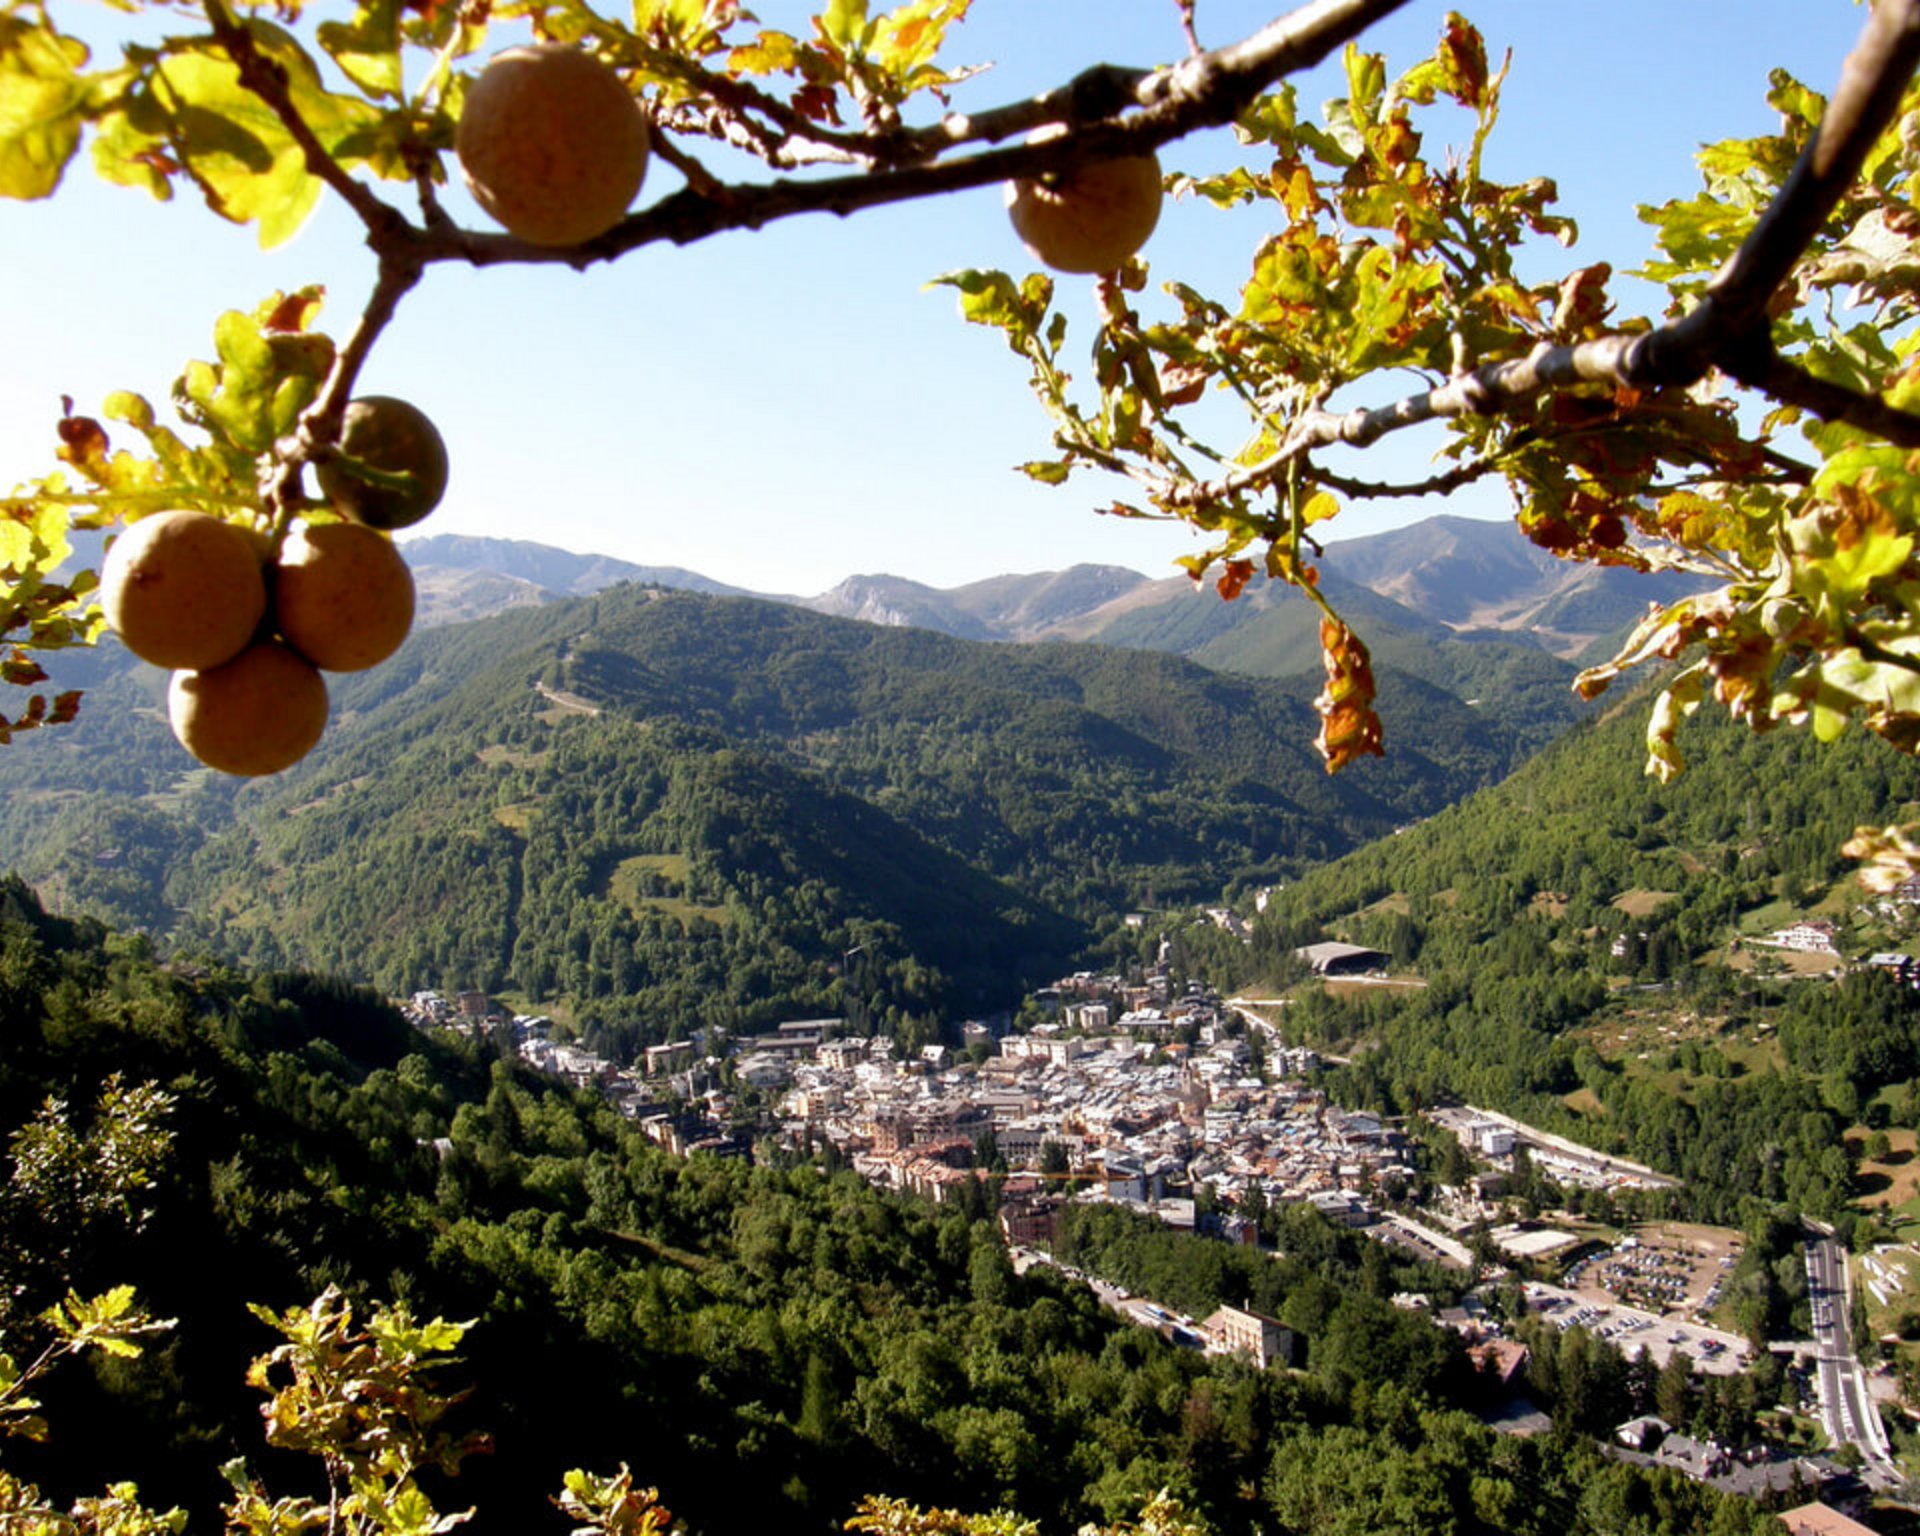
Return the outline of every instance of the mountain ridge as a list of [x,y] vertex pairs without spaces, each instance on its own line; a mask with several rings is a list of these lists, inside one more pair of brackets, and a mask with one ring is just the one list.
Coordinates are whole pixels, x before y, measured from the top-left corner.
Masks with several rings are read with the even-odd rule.
[[[1152,577],[1119,565],[1079,564],[1057,571],[1007,573],[946,588],[884,573],[855,574],[815,596],[752,592],[679,567],[642,565],[597,554],[568,552],[530,541],[433,534],[402,546],[431,596],[422,622],[440,622],[443,604],[460,596],[462,617],[475,616],[454,572],[493,578],[503,600],[534,601],[543,592],[576,597],[626,581],[718,595],[757,597],[865,622],[931,628],[960,638],[1028,641],[1055,638],[1123,643],[1140,610],[1192,600],[1220,603],[1211,586],[1186,576]],[[1399,529],[1328,543],[1323,561],[1323,591],[1371,594],[1378,615],[1416,632],[1426,625],[1464,639],[1501,639],[1536,645],[1564,658],[1638,618],[1651,600],[1669,601],[1695,586],[1687,578],[1590,567],[1561,559],[1529,543],[1512,522],[1440,515]],[[498,585],[503,577],[528,587]]]

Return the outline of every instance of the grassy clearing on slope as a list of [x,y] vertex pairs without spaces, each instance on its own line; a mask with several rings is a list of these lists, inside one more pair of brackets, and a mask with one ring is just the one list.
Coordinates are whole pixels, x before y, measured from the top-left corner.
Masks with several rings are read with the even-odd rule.
[[552,754],[545,750],[517,752],[504,745],[497,744],[478,750],[475,755],[478,761],[489,767],[507,766],[523,769],[536,768]]
[[1394,892],[1361,909],[1355,916],[1364,917],[1376,914],[1403,915],[1411,915],[1411,901],[1404,893]]
[[1382,990],[1393,991],[1425,988],[1428,984],[1424,978],[1412,976],[1402,976],[1377,979],[1359,978],[1329,978],[1323,984],[1328,995],[1341,998],[1353,998],[1379,994]]
[[[1912,1129],[1891,1127],[1886,1133],[1890,1151],[1885,1159],[1875,1160],[1862,1156],[1857,1164],[1856,1183],[1859,1194],[1855,1203],[1867,1209],[1901,1208],[1920,1198],[1920,1157],[1915,1149],[1920,1140]],[[1870,1133],[1863,1127],[1855,1127],[1846,1133],[1846,1140],[1856,1148],[1863,1147]]]
[[492,810],[493,817],[501,826],[518,835],[526,835],[539,808],[539,801],[524,801],[497,806]]
[[1634,888],[1623,892],[1614,898],[1611,905],[1629,917],[1644,919],[1679,897],[1677,892]]
[[1883,1339],[1900,1331],[1904,1319],[1920,1311],[1920,1250],[1909,1244],[1877,1244],[1873,1252],[1853,1257],[1851,1280],[1864,1305],[1870,1333]]
[[683,854],[648,854],[629,857],[616,866],[609,880],[609,893],[638,918],[654,913],[671,918],[685,926],[700,918],[724,927],[731,915],[725,906],[702,905],[684,899],[683,889],[691,874],[691,860]]
[[1605,1106],[1596,1094],[1590,1089],[1583,1087],[1563,1096],[1562,1102],[1573,1112],[1587,1118],[1605,1118],[1606,1114]]

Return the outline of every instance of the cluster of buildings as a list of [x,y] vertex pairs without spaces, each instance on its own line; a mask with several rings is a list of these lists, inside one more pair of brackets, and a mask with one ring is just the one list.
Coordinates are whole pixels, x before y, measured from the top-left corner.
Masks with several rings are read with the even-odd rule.
[[[1307,1201],[1335,1222],[1361,1227],[1376,1220],[1367,1198],[1411,1177],[1411,1154],[1403,1135],[1372,1114],[1340,1110],[1302,1080],[1318,1063],[1313,1053],[1250,1037],[1216,997],[1195,986],[1176,999],[1162,973],[1139,985],[1083,971],[1038,992],[1034,1001],[1049,1018],[1021,1034],[968,1023],[958,1049],[932,1045],[910,1060],[897,1060],[888,1039],[839,1036],[837,1019],[798,1020],[709,1049],[705,1035],[650,1047],[630,1068],[553,1038],[549,1019],[506,1014],[479,993],[418,992],[401,1007],[416,1026],[511,1034],[516,1052],[528,1065],[600,1094],[670,1149],[746,1154],[750,1138],[727,1127],[766,1115],[738,1113],[744,1094],[771,1108],[779,1139],[796,1150],[831,1149],[872,1183],[940,1201],[954,1199],[989,1170],[1002,1175],[1003,1224],[1012,1240],[1046,1244],[1056,1215],[1069,1198],[1127,1202],[1181,1228],[1209,1225],[1221,1235],[1252,1242],[1252,1223],[1230,1214],[1201,1222],[1196,1203],[1232,1212],[1251,1202]],[[1216,1198],[1195,1202],[1202,1185]]]
[[[1103,1199],[1133,1204],[1179,1227],[1196,1226],[1196,1192],[1209,1186],[1217,1207],[1243,1207],[1248,1200],[1310,1200],[1333,1219],[1355,1225],[1371,1222],[1366,1195],[1409,1178],[1412,1164],[1404,1138],[1373,1115],[1340,1110],[1300,1079],[1317,1063],[1312,1054],[1248,1039],[1215,998],[1198,990],[1158,1003],[1115,980],[1082,973],[1038,994],[1058,1015],[1022,1034],[997,1037],[977,1027],[959,1058],[935,1048],[916,1061],[895,1062],[883,1042],[825,1042],[810,1060],[795,1060],[777,1108],[781,1137],[793,1146],[831,1146],[871,1182],[941,1200],[953,1198],[987,1161],[1011,1175],[1002,1186],[1003,1222],[1012,1240],[1045,1244],[1055,1215],[1068,1199]],[[1229,1235],[1250,1237],[1250,1224],[1227,1216],[1218,1223]],[[1255,1052],[1264,1049],[1265,1078],[1256,1068]]]
[[1681,1433],[1651,1414],[1618,1426],[1609,1453],[1614,1459],[1649,1468],[1666,1468],[1728,1494],[1772,1505],[1796,1496],[1809,1501],[1781,1514],[1792,1530],[1832,1536],[1854,1536],[1870,1528],[1860,1525],[1852,1516],[1866,1511],[1871,1491],[1858,1475],[1826,1455],[1804,1455],[1762,1444],[1736,1448]]
[[[1835,922],[1824,919],[1803,919],[1748,942],[1753,945],[1831,959],[1837,963],[1832,974],[1841,974],[1843,957],[1841,935]],[[1884,951],[1871,954],[1856,962],[1854,967],[1884,971],[1905,985],[1920,987],[1920,959],[1901,951]],[[1875,905],[1874,910],[1884,917],[1912,917],[1920,888],[1920,881],[1904,881],[1895,893]]]
[[[751,1137],[736,1124],[766,1134],[769,1104],[779,1139],[799,1151],[829,1148],[871,1182],[938,1201],[979,1196],[985,1172],[998,1175],[1001,1227],[1016,1249],[1049,1248],[1059,1214],[1071,1200],[1115,1202],[1229,1241],[1255,1242],[1255,1224],[1240,1212],[1264,1202],[1307,1201],[1330,1219],[1397,1241],[1408,1217],[1376,1213],[1369,1198],[1411,1178],[1413,1161],[1402,1133],[1370,1114],[1339,1109],[1306,1081],[1318,1061],[1231,1017],[1219,999],[1196,986],[1175,1000],[1161,980],[1143,988],[1081,972],[1036,995],[1049,1019],[1020,1034],[969,1023],[958,1050],[934,1045],[909,1060],[895,1059],[890,1040],[839,1036],[837,1019],[798,1020],[710,1047],[704,1035],[652,1047],[630,1068],[553,1039],[548,1019],[505,1014],[478,994],[417,993],[402,1008],[418,1026],[511,1033],[516,1053],[531,1066],[598,1092],[671,1152],[751,1156]],[[1670,1467],[1729,1492],[1776,1501],[1797,1492],[1822,1502],[1801,1506],[1805,1536],[1855,1536],[1859,1528],[1831,1507],[1858,1508],[1860,1482],[1830,1461],[1755,1447],[1738,1454],[1646,1418],[1620,1428],[1610,1453],[1623,1460]],[[1136,1322],[1188,1347],[1244,1354],[1261,1366],[1296,1362],[1300,1341],[1274,1318],[1229,1306],[1198,1322],[1138,1299],[1121,1302]],[[1465,1335],[1476,1364],[1512,1392],[1508,1429],[1527,1434],[1548,1422],[1524,1397],[1525,1356],[1472,1295],[1434,1320]],[[1466,1108],[1442,1113],[1471,1152],[1501,1165],[1528,1139],[1504,1118]],[[1665,1304],[1677,1279],[1656,1256],[1624,1249],[1595,1261],[1622,1267],[1613,1282]],[[1625,1166],[1583,1170],[1604,1182],[1635,1182],[1645,1170]],[[1397,1304],[1426,1307],[1426,1298],[1407,1296]]]
[[516,1056],[534,1069],[605,1097],[621,1114],[637,1122],[651,1138],[678,1156],[701,1151],[723,1156],[750,1157],[752,1138],[730,1127],[719,1117],[723,1106],[694,1092],[676,1093],[663,1080],[671,1076],[661,1062],[683,1063],[680,1086],[688,1088],[709,1074],[697,1064],[701,1043],[698,1039],[648,1051],[645,1068],[624,1067],[579,1045],[553,1040],[550,1018],[510,1013],[479,992],[459,992],[450,998],[437,990],[421,990],[399,1006],[404,1016],[419,1029],[448,1029],[481,1036],[510,1035]]

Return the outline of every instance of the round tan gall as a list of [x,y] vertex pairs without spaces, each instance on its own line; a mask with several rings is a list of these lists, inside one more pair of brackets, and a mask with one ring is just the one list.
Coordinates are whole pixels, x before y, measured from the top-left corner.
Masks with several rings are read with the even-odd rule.
[[370,527],[389,531],[413,525],[431,513],[444,496],[450,470],[444,441],[429,417],[407,401],[385,396],[366,396],[350,401],[344,413],[339,444],[341,452],[384,472],[412,476],[412,484],[406,489],[386,488],[358,476],[337,459],[322,460],[315,473],[322,493],[336,510]]
[[[1142,247],[1157,225],[1162,199],[1162,175],[1157,157],[1151,154],[1085,162],[1039,178],[1009,182],[1004,195],[1013,228],[1032,256],[1047,266],[1065,273],[1103,273],[1120,267]],[[1034,134],[1033,140],[1060,136],[1057,127]]]
[[100,602],[108,625],[137,657],[164,668],[213,667],[235,656],[252,640],[266,609],[266,595],[259,550],[247,530],[216,517],[195,511],[171,511],[150,515],[126,527],[108,551],[101,570]]
[[496,56],[467,90],[454,143],[469,188],[484,210],[517,237],[542,246],[573,246],[605,232],[623,217],[643,181],[650,149],[647,123],[634,97],[613,69],[574,46],[550,43],[513,48]]
[[386,535],[353,522],[296,526],[285,541],[274,574],[274,605],[279,631],[286,642],[317,667],[329,671],[358,671],[378,664],[398,649],[410,630],[415,608],[415,587],[404,557]]
[[168,705],[170,723],[177,738],[202,764],[236,776],[259,776],[279,772],[297,762],[317,743],[324,730],[328,706],[325,684],[314,666],[279,642],[261,640],[217,668],[175,671],[170,683]]

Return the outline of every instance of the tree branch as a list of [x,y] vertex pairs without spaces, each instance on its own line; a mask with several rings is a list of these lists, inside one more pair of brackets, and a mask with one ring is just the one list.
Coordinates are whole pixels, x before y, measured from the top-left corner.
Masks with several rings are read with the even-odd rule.
[[1710,366],[1753,350],[1752,335],[1766,335],[1767,305],[1850,188],[1873,145],[1896,116],[1906,83],[1920,64],[1920,0],[1876,0],[1860,39],[1843,64],[1839,82],[1815,133],[1782,186],[1737,251],[1711,281],[1700,303],[1688,315],[1648,335],[1629,361],[1629,383],[1692,383]]
[[[382,280],[323,400],[303,423],[301,459],[324,446],[346,397],[331,385],[358,373],[355,346],[384,326],[394,303],[431,263],[564,263],[582,269],[663,240],[683,244],[816,211],[845,217],[861,210],[1034,176],[1107,155],[1148,152],[1200,128],[1230,122],[1271,83],[1322,58],[1405,4],[1407,0],[1315,0],[1236,43],[1152,72],[1100,64],[1042,96],[977,114],[951,114],[934,125],[864,134],[824,133],[751,84],[697,81],[737,111],[761,113],[781,131],[886,165],[885,170],[749,184],[716,183],[670,147],[662,153],[690,183],[579,247],[554,248],[434,221],[419,229],[345,172],[293,107],[285,72],[218,0],[208,0],[215,32],[253,89],[286,125],[314,172],[356,209],[382,259]],[[1902,446],[1920,446],[1920,419],[1852,390],[1820,380],[1775,353],[1766,335],[1766,305],[1844,196],[1873,144],[1897,111],[1906,81],[1920,61],[1920,0],[1879,0],[1846,66],[1823,121],[1786,183],[1692,312],[1649,333],[1537,346],[1527,357],[1484,365],[1433,389],[1387,405],[1337,414],[1315,409],[1302,416],[1274,455],[1213,481],[1160,486],[1166,506],[1193,506],[1263,486],[1304,454],[1339,442],[1360,448],[1404,427],[1461,414],[1495,414],[1555,389],[1591,384],[1642,387],[1692,384],[1714,367],[1784,402],[1867,428]],[[1058,140],[1003,146],[944,161],[938,156],[965,143],[992,142],[1056,121],[1076,130]],[[1421,494],[1449,490],[1488,471],[1485,464],[1452,470],[1418,487],[1370,487],[1365,494]],[[1326,483],[1359,489],[1368,483],[1318,474]]]
[[391,255],[383,253],[376,283],[349,338],[338,354],[317,399],[303,412],[292,433],[275,444],[275,452],[266,460],[261,487],[263,502],[274,515],[273,548],[276,554],[300,499],[300,479],[304,466],[330,456],[337,446],[347,405],[370,350],[392,319],[402,298],[418,283],[424,267],[405,253]]
[[1920,674],[1920,659],[1894,651],[1860,634],[1856,630],[1848,629],[1844,637],[1847,643],[1859,651],[1863,658],[1876,664],[1891,667],[1911,673]]
[[1879,398],[1817,377],[1768,346],[1752,359],[1733,351],[1721,360],[1722,368],[1732,377],[1782,403],[1797,406],[1824,419],[1861,427],[1900,447],[1920,448],[1920,417],[1895,408]]
[[[712,72],[672,54],[649,54],[647,61],[648,68],[673,77],[693,92],[725,106],[743,118],[750,115],[762,117],[787,139],[800,139],[823,146],[843,160],[874,161],[885,157],[883,146],[895,141],[896,135],[853,132],[832,129],[810,119],[747,80]],[[783,163],[770,147],[753,149],[753,145],[770,146],[780,141],[750,130],[746,147],[774,166]]]
[[[702,194],[688,187],[675,192],[593,240],[572,248],[538,247],[508,236],[469,231],[428,238],[421,243],[421,259],[474,264],[550,262],[585,268],[662,240],[685,245],[727,230],[758,229],[783,218],[819,211],[844,217],[865,209],[1044,174],[1093,158],[1146,153],[1202,127],[1230,122],[1265,88],[1289,73],[1310,66],[1409,0],[1316,0],[1239,43],[1154,72],[1098,66],[1053,92],[984,114],[951,116],[929,128],[874,135],[868,140],[877,158],[915,162],[866,173],[743,184],[723,184]],[[996,148],[935,164],[932,157],[964,143],[1000,139],[1050,122],[1070,122],[1076,131],[1058,140]]]
[[1269,484],[1305,453],[1337,443],[1364,448],[1392,431],[1449,416],[1497,414],[1551,390],[1589,384],[1650,388],[1692,385],[1713,368],[1778,400],[1869,430],[1902,447],[1920,447],[1920,419],[1871,396],[1817,378],[1773,350],[1766,306],[1850,187],[1870,149],[1897,114],[1907,81],[1920,63],[1920,0],[1879,0],[1843,70],[1833,101],[1797,165],[1693,311],[1644,335],[1615,334],[1573,344],[1540,344],[1524,358],[1483,365],[1439,387],[1390,404],[1335,414],[1318,409],[1303,413],[1277,451],[1257,463],[1210,482],[1164,483],[1160,498],[1167,507],[1191,507],[1229,499]]
[[1500,469],[1499,459],[1491,457],[1471,461],[1417,483],[1396,484],[1355,479],[1315,466],[1303,471],[1303,477],[1310,482],[1323,485],[1353,499],[1376,499],[1405,498],[1448,493]]

